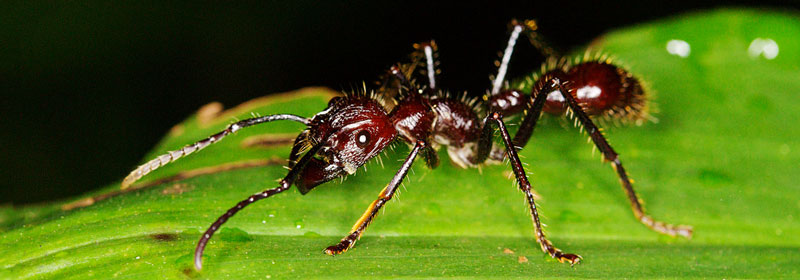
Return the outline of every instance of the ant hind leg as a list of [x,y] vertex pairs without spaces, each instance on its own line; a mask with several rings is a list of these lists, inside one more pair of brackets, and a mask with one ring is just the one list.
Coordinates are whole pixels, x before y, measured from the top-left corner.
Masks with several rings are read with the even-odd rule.
[[610,145],[601,131],[593,122],[571,94],[564,87],[559,79],[551,76],[544,76],[541,83],[535,85],[531,95],[533,99],[513,140],[515,146],[524,147],[532,135],[543,108],[546,97],[549,93],[556,91],[560,92],[566,101],[569,109],[577,120],[590,135],[590,138],[603,155],[604,160],[611,163],[618,176],[623,189],[630,202],[634,216],[642,223],[656,232],[673,236],[683,236],[690,239],[692,232],[692,227],[687,225],[674,225],[658,221],[646,214],[630,180],[616,152]]
[[[629,200],[635,217],[642,223],[654,231],[671,236],[682,236],[686,238],[691,238],[693,230],[692,226],[684,225],[674,225],[659,221],[646,214],[642,206],[642,202],[638,197],[634,189],[631,181],[622,165],[618,155],[606,140],[600,129],[596,126],[569,91],[565,90],[561,81],[557,78],[552,78],[547,84],[555,85],[566,101],[569,108],[573,113],[578,121],[589,134],[591,139],[603,155],[605,161],[611,163],[619,178],[621,184]],[[545,92],[551,91],[546,91],[539,94],[544,100]],[[537,116],[540,112],[532,112]],[[533,128],[531,126],[531,133]]]

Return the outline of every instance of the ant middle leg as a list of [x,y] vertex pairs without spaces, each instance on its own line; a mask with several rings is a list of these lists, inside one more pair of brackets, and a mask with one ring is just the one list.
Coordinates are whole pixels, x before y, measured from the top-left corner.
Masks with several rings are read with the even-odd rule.
[[542,249],[545,252],[562,263],[566,261],[573,265],[581,260],[581,256],[575,254],[565,253],[553,245],[546,237],[541,224],[531,185],[528,179],[518,155],[516,151],[517,147],[514,145],[503,121],[502,115],[496,111],[488,115],[483,123],[484,127],[480,138],[477,159],[486,158],[491,150],[491,136],[494,132],[489,128],[494,121],[502,133],[501,134],[512,169],[518,181],[520,190],[525,194],[535,229],[536,238]]
[[375,217],[380,209],[392,198],[398,187],[406,176],[418,153],[427,146],[426,141],[418,140],[408,157],[387,186],[383,189],[376,200],[372,202],[365,212],[353,226],[350,233],[346,236],[337,244],[328,247],[323,251],[329,255],[335,255],[343,253],[352,248]]
[[[437,85],[436,75],[441,71],[437,68],[440,62],[437,60],[438,52],[438,48],[434,40],[426,42],[416,43],[413,46],[415,51],[410,54],[411,63],[398,63],[391,66],[387,74],[377,83],[381,86],[377,91],[384,94],[383,98],[393,98],[397,96],[403,97],[409,94],[420,94],[432,96],[438,88]],[[412,79],[419,74],[425,75],[428,84],[419,85],[417,81]],[[425,67],[419,70],[420,65]]]
[[435,41],[431,40],[432,41],[414,44],[414,48],[419,52],[422,52],[425,59],[425,67],[424,74],[426,74],[428,81],[428,90],[432,92],[437,89],[436,80],[436,76],[439,72],[436,68],[439,62],[436,59],[438,49]]

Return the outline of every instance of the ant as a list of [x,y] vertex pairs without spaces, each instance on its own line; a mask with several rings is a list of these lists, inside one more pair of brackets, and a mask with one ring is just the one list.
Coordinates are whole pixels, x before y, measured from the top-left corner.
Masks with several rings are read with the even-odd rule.
[[[308,126],[295,139],[288,160],[288,174],[279,182],[279,186],[253,195],[235,205],[213,222],[200,238],[195,250],[194,260],[197,271],[202,268],[202,254],[210,238],[225,222],[243,208],[257,201],[288,190],[293,183],[304,195],[320,184],[353,173],[397,139],[412,146],[410,153],[392,179],[353,226],[352,231],[337,244],[328,247],[323,251],[330,256],[344,253],[354,245],[380,210],[393,196],[417,157],[421,156],[430,168],[438,167],[439,160],[436,151],[440,146],[446,146],[452,163],[464,168],[476,167],[490,160],[497,161],[509,160],[520,189],[526,197],[535,231],[536,239],[544,252],[561,262],[578,263],[583,258],[576,254],[566,253],[557,248],[545,237],[530,183],[517,153],[529,140],[542,112],[553,114],[567,113],[589,133],[590,138],[601,152],[605,161],[611,163],[630,202],[634,216],[647,227],[659,233],[690,238],[692,234],[692,226],[668,224],[654,219],[645,213],[619,157],[590,116],[639,121],[647,117],[645,91],[639,80],[626,70],[611,63],[610,59],[599,57],[571,62],[560,57],[538,33],[536,23],[531,20],[521,22],[511,20],[512,30],[490,90],[481,101],[452,98],[442,93],[436,83],[437,47],[434,42],[416,44],[411,64],[393,64],[378,94],[365,91],[332,98],[326,109],[309,118],[288,114],[277,114],[241,120],[230,125],[224,130],[198,142],[160,156],[140,166],[124,179],[121,187],[126,188],[152,170],[202,149],[243,128],[272,121],[287,120],[298,122]],[[547,59],[541,75],[525,80],[522,85],[531,87],[531,94],[524,94],[522,90],[509,88],[505,76],[515,44],[522,33]],[[509,134],[503,117],[522,114],[521,124],[513,139]],[[428,84],[421,86],[408,77],[415,74],[424,74]],[[493,142],[495,126],[500,130],[503,146]],[[424,69],[415,70],[418,65],[425,65]],[[481,117],[481,112],[488,109],[488,113]]]

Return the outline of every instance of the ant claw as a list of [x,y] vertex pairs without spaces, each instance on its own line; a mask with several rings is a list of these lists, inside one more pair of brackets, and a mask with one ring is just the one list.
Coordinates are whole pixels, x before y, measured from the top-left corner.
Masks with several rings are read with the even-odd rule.
[[560,261],[558,262],[564,263],[565,261],[569,263],[571,267],[578,263],[583,259],[580,255],[572,254],[562,254],[556,258]]
[[343,253],[349,249],[351,243],[347,241],[350,241],[348,240],[343,240],[343,241],[335,245],[330,246],[325,249],[324,253],[328,255],[333,256]]
[[331,247],[326,248],[323,252],[328,255],[333,256],[335,256],[341,253],[342,252],[338,250],[333,246],[329,246]]

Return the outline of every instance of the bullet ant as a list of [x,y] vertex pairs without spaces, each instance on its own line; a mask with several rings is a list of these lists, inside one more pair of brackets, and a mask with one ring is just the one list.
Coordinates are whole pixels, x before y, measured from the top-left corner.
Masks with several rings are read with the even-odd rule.
[[[158,157],[139,167],[124,179],[122,186],[126,188],[152,170],[206,147],[243,128],[278,120],[291,120],[308,126],[295,140],[288,159],[289,172],[276,187],[253,195],[238,203],[212,223],[200,238],[195,251],[195,268],[202,269],[202,254],[209,240],[221,225],[243,208],[257,201],[288,190],[294,183],[303,195],[321,184],[336,178],[355,173],[358,168],[383,151],[392,142],[399,139],[412,146],[410,153],[392,179],[353,226],[352,231],[337,244],[323,250],[329,256],[344,253],[355,244],[382,207],[391,199],[419,154],[431,169],[440,163],[436,151],[441,146],[446,146],[452,163],[464,168],[475,167],[490,160],[498,161],[509,160],[520,189],[525,194],[535,230],[536,240],[544,251],[557,260],[573,265],[581,260],[581,256],[560,251],[545,237],[530,183],[517,153],[529,140],[542,112],[553,114],[568,113],[589,133],[590,138],[601,152],[605,161],[611,163],[629,200],[635,217],[646,226],[659,233],[690,238],[692,233],[691,226],[669,224],[655,220],[645,213],[618,155],[589,116],[639,121],[647,117],[646,96],[640,81],[627,71],[603,57],[572,62],[562,59],[539,35],[534,21],[511,21],[512,30],[490,90],[480,102],[448,97],[436,85],[436,44],[432,42],[417,44],[410,64],[392,66],[379,93],[348,93],[330,100],[327,109],[309,118],[288,114],[278,114],[242,120],[230,125],[224,130],[205,139]],[[522,84],[531,88],[529,96],[518,89],[509,89],[504,78],[519,35],[524,35],[547,59],[540,76],[529,79]],[[521,126],[512,140],[503,117],[521,114]],[[428,84],[420,86],[408,76],[422,73]],[[495,132],[493,125],[499,129],[503,145],[495,144],[492,139]],[[489,112],[480,118],[481,111]],[[418,65],[425,69],[416,70]]]

